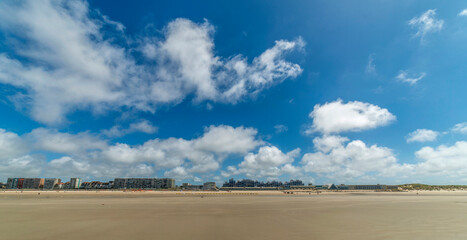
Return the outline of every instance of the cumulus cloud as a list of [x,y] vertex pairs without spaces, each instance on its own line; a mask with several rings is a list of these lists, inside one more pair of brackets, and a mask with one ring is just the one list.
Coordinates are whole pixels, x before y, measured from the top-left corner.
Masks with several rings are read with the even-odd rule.
[[434,141],[439,136],[439,132],[427,129],[418,129],[413,132],[409,133],[407,137],[406,138],[408,143],[413,142],[423,142]]
[[345,137],[329,135],[325,135],[325,136],[313,138],[313,142],[315,149],[321,152],[326,153],[330,152],[333,149],[340,147],[344,143],[348,141],[349,141],[349,139]]
[[73,154],[81,153],[93,150],[102,150],[107,148],[107,142],[92,134],[87,132],[83,132],[75,134],[65,133],[60,132],[54,129],[41,128],[37,128],[26,134],[25,138],[29,143],[32,148],[56,153]]
[[349,139],[338,136],[322,136],[324,137],[314,139],[315,147],[318,151],[313,153],[308,153],[303,156],[301,162],[305,171],[315,173],[328,178],[343,180],[354,180],[367,174],[374,173],[380,174],[382,169],[388,168],[397,165],[397,160],[392,150],[388,148],[382,147],[375,145],[367,146],[363,141],[357,140],[349,142]]
[[321,105],[318,104],[314,106],[314,110],[309,115],[313,120],[312,126],[305,132],[307,133],[320,132],[326,134],[354,131],[361,131],[387,125],[392,122],[397,118],[386,109],[378,106],[367,103],[356,101],[345,103],[340,99],[335,101]]
[[452,131],[459,133],[466,134],[467,134],[467,122],[462,122],[464,123],[459,123],[455,125],[452,129]]
[[178,167],[177,167],[165,172],[163,176],[168,177],[180,180],[191,180],[195,182],[202,182],[202,179],[191,174],[186,168],[180,166]]
[[421,160],[423,160],[417,164],[417,173],[423,175],[440,175],[449,176],[449,178],[464,176],[467,174],[467,142],[463,141],[460,141],[451,146],[441,145],[436,148],[429,147],[425,147],[416,152],[415,156]]
[[[8,54],[0,53],[0,82],[24,90],[22,97],[11,98],[19,105],[28,108],[32,117],[37,121],[48,124],[57,124],[65,122],[67,114],[76,110],[91,110],[97,114],[116,108],[127,107],[141,111],[154,112],[159,105],[178,104],[190,95],[196,102],[207,100],[214,102],[236,103],[288,78],[297,77],[302,71],[300,66],[284,60],[284,55],[292,50],[302,48],[305,42],[300,38],[294,41],[279,40],[271,47],[250,62],[245,56],[235,55],[224,59],[214,54],[214,44],[213,35],[215,28],[209,22],[195,23],[187,19],[175,19],[162,29],[162,37],[154,35],[143,37],[126,35],[122,24],[114,21],[92,9],[83,1],[66,1],[31,0],[18,2],[0,2],[0,28],[14,40],[8,42],[14,51]],[[140,50],[146,58],[136,61],[132,54]],[[128,43],[129,38],[143,39],[135,43]]]
[[[22,175],[31,173],[35,176],[76,176],[106,178],[112,178],[118,176],[153,176],[157,170],[165,171],[165,176],[178,176],[185,171],[187,179],[196,179],[199,174],[203,175],[210,174],[220,168],[224,159],[230,155],[243,156],[265,143],[257,137],[257,130],[252,128],[219,125],[206,127],[203,134],[197,138],[189,139],[178,138],[156,139],[149,140],[140,145],[131,145],[124,143],[118,143],[110,145],[107,141],[101,139],[99,135],[95,135],[85,132],[73,134],[69,133],[63,133],[53,129],[41,128],[36,129],[22,136],[0,129],[0,164],[0,175],[7,176],[17,172]],[[63,156],[47,161],[43,153],[63,154]],[[290,154],[295,156],[298,152],[293,150]],[[14,169],[8,173],[8,168]],[[293,171],[291,167],[286,171]]]
[[430,9],[425,12],[424,13],[417,17],[412,18],[408,23],[411,27],[416,29],[417,31],[414,35],[414,37],[420,37],[420,41],[423,42],[425,37],[427,34],[440,31],[443,27],[444,23],[444,21],[440,19],[436,19],[436,9]]
[[8,177],[18,177],[22,176],[35,177],[40,177],[42,174],[44,168],[45,162],[44,160],[36,156],[28,155],[23,156],[0,160],[0,173],[4,180]]
[[[131,146],[121,143],[111,146],[102,152],[103,158],[113,162],[128,163],[149,162],[153,163],[160,168],[172,168],[183,167],[183,170],[191,174],[198,173],[205,173],[218,170],[223,160],[230,154],[245,154],[264,143],[256,138],[257,133],[256,129],[240,127],[234,128],[230,126],[221,125],[207,127],[204,133],[201,137],[189,140],[179,138],[159,139],[150,140],[139,146]],[[170,169],[167,174],[175,174]],[[176,172],[182,171],[180,168]]]
[[37,156],[33,156],[29,154],[30,150],[31,150],[26,141],[16,134],[17,133],[10,132],[4,129],[0,129],[0,175],[4,177],[9,176],[19,176],[25,174],[29,176],[39,176],[42,168],[43,159],[38,158]]
[[261,140],[254,139],[257,134],[257,130],[253,128],[248,128],[240,127],[234,128],[230,126],[222,125],[218,126],[212,126],[205,128],[205,132],[203,136],[199,138],[194,142],[194,146],[198,149],[205,151],[208,151],[220,153],[245,153],[255,148],[259,145],[263,144]]
[[423,79],[426,75],[426,73],[425,72],[419,73],[421,74],[417,77],[412,75],[413,76],[409,77],[410,75],[407,70],[403,71],[401,70],[397,76],[396,75],[396,79],[397,79],[400,81],[408,83],[411,85],[412,85],[416,84],[419,80]]
[[0,128],[0,160],[4,160],[7,159],[21,156],[28,152],[29,150],[27,146],[24,142],[22,138],[15,133],[11,132],[5,130]]
[[[314,141],[316,152],[304,154],[301,161],[303,172],[313,173],[330,181],[355,182],[374,182],[383,179],[388,180],[393,182],[423,180],[430,182],[436,177],[438,184],[442,182],[458,183],[467,179],[463,178],[467,172],[467,142],[463,141],[456,142],[454,145],[441,145],[435,148],[431,147],[424,147],[414,153],[415,157],[418,161],[414,163],[399,163],[397,158],[393,150],[389,148],[376,145],[369,146],[360,140],[355,140],[351,141],[345,137],[329,135],[315,138]],[[393,179],[396,175],[398,179]]]
[[260,178],[277,179],[280,175],[293,173],[296,174],[300,172],[299,168],[292,165],[295,157],[297,157],[300,152],[300,149],[296,149],[286,154],[281,151],[281,150],[274,146],[262,146],[258,151],[258,153],[250,153],[245,156],[243,161],[237,167],[233,166],[229,166],[226,172],[222,172],[224,176],[227,176],[243,174],[250,178]]

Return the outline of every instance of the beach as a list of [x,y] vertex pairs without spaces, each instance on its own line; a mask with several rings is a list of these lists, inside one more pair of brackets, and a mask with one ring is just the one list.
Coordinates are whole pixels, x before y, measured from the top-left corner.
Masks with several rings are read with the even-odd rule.
[[70,240],[93,239],[201,239],[205,240],[214,239],[467,239],[467,192],[382,192],[344,192],[285,194],[279,191],[273,192],[160,192],[156,191],[138,192],[107,192],[103,191],[75,192],[26,192],[9,191],[0,193],[0,239],[59,239]]

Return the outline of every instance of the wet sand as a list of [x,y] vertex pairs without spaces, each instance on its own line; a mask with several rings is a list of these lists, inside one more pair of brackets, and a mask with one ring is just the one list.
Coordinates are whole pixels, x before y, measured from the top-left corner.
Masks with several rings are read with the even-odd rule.
[[49,239],[77,240],[88,239],[114,240],[121,239],[135,240],[146,239],[198,239],[202,240],[223,239],[395,239],[467,239],[467,192],[422,192],[418,196],[414,193],[336,193],[285,195],[280,192],[206,194],[202,193],[184,194],[169,192],[92,192],[85,193],[61,192],[22,192],[0,192],[0,239],[10,240]]

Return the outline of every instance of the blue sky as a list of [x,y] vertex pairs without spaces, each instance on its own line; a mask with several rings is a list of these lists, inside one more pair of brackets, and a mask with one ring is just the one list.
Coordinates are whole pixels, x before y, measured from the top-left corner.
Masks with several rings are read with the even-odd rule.
[[172,177],[181,182],[223,181],[231,177],[267,180],[298,178],[315,183],[396,183],[419,182],[434,184],[467,184],[467,151],[466,70],[467,10],[467,5],[461,1],[403,1],[357,1],[234,1],[183,1],[171,2],[139,1],[135,4],[124,1],[3,1],[0,5],[0,180],[15,176],[70,177],[105,180],[117,177]]

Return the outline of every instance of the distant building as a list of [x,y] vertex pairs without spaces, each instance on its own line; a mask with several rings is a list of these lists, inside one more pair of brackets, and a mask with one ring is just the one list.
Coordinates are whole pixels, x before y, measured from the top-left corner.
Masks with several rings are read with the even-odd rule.
[[303,182],[300,180],[291,180],[288,182],[272,181],[264,182],[260,182],[256,180],[245,179],[236,181],[233,179],[229,179],[229,181],[223,184],[223,188],[272,188],[278,188],[282,189],[287,188],[287,189],[295,186],[304,186]]
[[66,189],[70,189],[71,187],[71,186],[70,182],[67,182],[62,185],[63,187],[61,188]]
[[206,182],[202,185],[194,185],[187,183],[183,183],[181,187],[184,190],[190,190],[194,191],[205,190],[217,190],[216,183],[214,182]]
[[24,183],[23,181],[22,188],[25,189],[38,189],[43,188],[44,184],[44,179],[42,178],[24,178]]
[[81,185],[80,189],[108,189],[112,188],[113,184],[113,181],[107,182],[93,181],[91,182],[83,182]]
[[57,184],[61,182],[61,179],[55,178],[46,178],[44,181],[44,187],[42,188],[47,189],[54,189]]
[[155,188],[158,189],[160,188],[165,189],[175,188],[175,180],[170,178],[155,178]]
[[290,181],[285,183],[284,185],[287,186],[304,186],[303,182],[302,181],[297,179],[298,180],[290,180]]
[[24,178],[8,178],[6,185],[6,188],[9,189],[22,189],[23,187],[24,182]]
[[217,189],[216,184],[215,182],[207,182],[203,184],[203,190],[215,190]]
[[6,187],[6,184],[5,184],[1,182],[0,183],[0,189],[4,189],[2,188]]
[[181,187],[184,190],[198,191],[203,189],[203,185],[193,185],[189,183],[183,183]]
[[6,186],[7,189],[17,189],[18,182],[18,178],[8,178]]
[[174,179],[166,178],[116,178],[113,182],[113,188],[118,189],[167,189],[174,188],[175,186],[175,181]]
[[82,179],[80,178],[71,178],[70,181],[70,189],[79,189],[82,183]]
[[17,183],[17,187],[18,189],[22,189],[23,188],[24,178],[18,178]]

